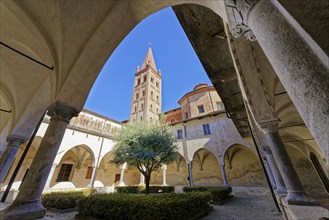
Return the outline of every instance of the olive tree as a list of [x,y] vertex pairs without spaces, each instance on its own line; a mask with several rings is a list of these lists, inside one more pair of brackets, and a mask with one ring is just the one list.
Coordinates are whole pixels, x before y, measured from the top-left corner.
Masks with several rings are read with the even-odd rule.
[[136,122],[123,126],[114,137],[115,143],[112,153],[113,156],[110,162],[118,166],[126,162],[128,166],[136,167],[145,177],[146,193],[147,195],[149,192],[149,188],[151,173],[159,168],[164,164],[169,164],[177,159],[177,146],[174,144],[175,140],[170,128],[164,124],[159,124],[155,122],[143,121],[136,121]]

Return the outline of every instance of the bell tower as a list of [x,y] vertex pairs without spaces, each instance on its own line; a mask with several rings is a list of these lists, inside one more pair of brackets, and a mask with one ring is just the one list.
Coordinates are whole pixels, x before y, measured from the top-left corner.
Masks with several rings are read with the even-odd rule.
[[158,71],[155,63],[151,46],[149,46],[147,53],[141,68],[137,67],[135,75],[134,85],[129,123],[138,120],[154,120],[159,121],[159,115],[162,111],[162,79],[161,74],[159,69]]

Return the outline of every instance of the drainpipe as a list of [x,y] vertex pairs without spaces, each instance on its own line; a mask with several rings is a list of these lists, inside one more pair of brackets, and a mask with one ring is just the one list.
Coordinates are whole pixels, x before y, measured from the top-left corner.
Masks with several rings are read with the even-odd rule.
[[275,194],[272,187],[269,177],[267,172],[263,161],[260,153],[259,148],[257,144],[252,130],[250,124],[248,120],[236,118],[235,117],[231,117],[227,111],[225,111],[226,113],[227,118],[234,119],[240,121],[245,121],[247,123],[248,127],[249,130],[253,140],[253,142],[255,146],[257,153],[258,156],[263,169],[263,171],[265,175],[269,188],[270,189],[273,200],[277,208],[278,212],[281,212],[279,205],[276,199]]
[[[102,140],[99,153],[98,156],[96,164],[95,162],[95,167],[92,174],[91,181],[91,189],[95,188],[94,187],[94,183],[96,178],[98,165],[99,165],[99,162],[102,150],[104,141],[104,137],[102,137]],[[104,136],[104,131],[105,129],[107,118],[106,118],[103,125],[103,134]]]

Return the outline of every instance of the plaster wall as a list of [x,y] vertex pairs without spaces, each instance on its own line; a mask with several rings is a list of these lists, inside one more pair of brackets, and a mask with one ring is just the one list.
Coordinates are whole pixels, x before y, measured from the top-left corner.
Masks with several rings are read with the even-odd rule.
[[234,154],[232,158],[230,163],[226,163],[226,169],[228,181],[231,186],[256,186],[265,187],[267,186],[265,177],[262,169],[259,160],[254,153],[248,150],[242,149],[238,149]]

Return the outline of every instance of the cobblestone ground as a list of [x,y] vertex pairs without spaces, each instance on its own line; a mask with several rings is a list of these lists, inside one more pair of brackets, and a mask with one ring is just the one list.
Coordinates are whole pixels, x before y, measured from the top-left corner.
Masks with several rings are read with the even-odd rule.
[[214,210],[206,216],[201,219],[204,220],[282,220],[284,219],[281,213],[277,211],[277,209],[274,202],[270,196],[251,196],[253,195],[245,196],[239,196],[234,197],[228,201],[221,205],[214,205]]

